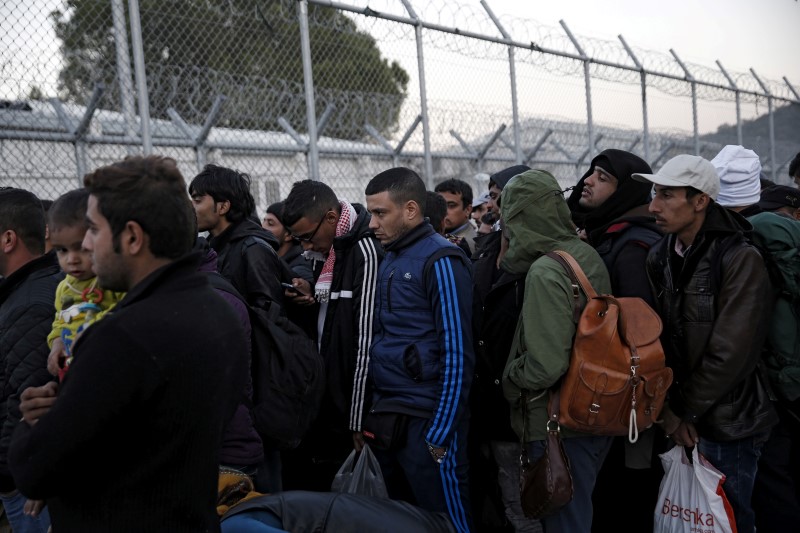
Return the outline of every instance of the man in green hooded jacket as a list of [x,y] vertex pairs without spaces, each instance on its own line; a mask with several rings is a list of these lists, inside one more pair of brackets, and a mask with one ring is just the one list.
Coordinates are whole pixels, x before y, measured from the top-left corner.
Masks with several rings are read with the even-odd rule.
[[[572,283],[563,267],[545,254],[557,250],[566,251],[576,260],[598,293],[610,293],[610,280],[605,265],[596,251],[578,237],[560,187],[552,175],[545,171],[531,170],[514,177],[502,191],[500,210],[510,241],[508,252],[502,262],[502,267],[512,273],[527,273],[523,306],[503,379],[504,392],[511,405],[511,420],[513,428],[526,444],[529,457],[532,462],[543,454],[546,431],[548,390],[558,385],[568,368],[577,322],[574,316]],[[592,492],[597,474],[610,447],[612,438],[571,431],[562,428],[561,434],[570,463],[574,492],[573,500],[558,512],[541,520],[546,531],[590,532],[592,520]],[[527,399],[524,420],[521,399],[524,395]],[[580,306],[586,305],[585,295],[581,294]]]

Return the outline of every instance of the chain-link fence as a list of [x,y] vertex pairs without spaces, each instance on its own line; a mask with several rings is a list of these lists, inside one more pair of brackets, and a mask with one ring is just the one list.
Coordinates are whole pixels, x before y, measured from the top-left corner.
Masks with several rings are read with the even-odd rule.
[[755,72],[727,72],[721,63],[711,66],[684,63],[677,53],[644,51],[623,40],[607,41],[574,36],[565,22],[556,28],[517,18],[496,17],[488,0],[469,3],[396,0],[222,0],[18,0],[0,5],[0,183],[31,189],[44,198],[53,198],[79,184],[82,174],[133,153],[158,153],[174,157],[189,180],[208,162],[249,172],[259,210],[287,195],[292,182],[309,177],[327,182],[343,197],[360,202],[367,180],[389,166],[404,165],[417,169],[430,186],[451,176],[468,180],[479,193],[489,173],[519,162],[552,171],[564,185],[572,185],[598,151],[608,148],[626,149],[644,157],[655,169],[677,153],[696,153],[711,159],[724,144],[742,144],[760,154],[767,178],[788,184],[787,166],[800,144],[795,124],[800,123],[800,97],[788,79],[764,80]]

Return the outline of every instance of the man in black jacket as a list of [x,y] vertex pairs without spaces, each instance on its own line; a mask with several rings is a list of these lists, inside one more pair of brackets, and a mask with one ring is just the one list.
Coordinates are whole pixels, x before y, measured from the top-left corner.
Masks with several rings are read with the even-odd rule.
[[[497,515],[494,521],[509,522],[517,532],[536,531],[542,529],[537,522],[524,516],[521,507],[519,491],[519,441],[511,427],[509,405],[502,392],[502,378],[522,305],[525,274],[510,274],[499,266],[508,247],[508,238],[503,231],[493,231],[476,238],[476,251],[473,257],[473,329],[475,352],[475,373],[470,394],[470,410],[471,414],[469,439],[470,493],[474,516],[480,525],[486,528],[492,527],[492,517]],[[524,165],[517,165],[500,170],[489,177],[488,211],[499,215],[500,195],[506,184],[514,177],[530,169]]]
[[[218,271],[242,295],[249,306],[269,311],[270,305],[279,305],[283,314],[283,290],[281,286],[283,267],[276,251],[279,247],[277,239],[254,220],[255,202],[250,190],[250,176],[228,168],[209,164],[190,182],[189,191],[196,214],[199,231],[209,231],[209,245],[217,252]],[[279,492],[282,488],[281,463],[279,451],[265,444],[264,452],[265,458],[257,473],[255,488],[261,492]]]
[[251,193],[249,176],[231,169],[208,164],[193,180],[188,187],[196,213],[199,231],[208,231],[210,235],[209,244],[217,252],[219,273],[231,282],[244,297],[249,305],[267,310],[272,303],[282,306],[283,292],[280,284],[282,270],[276,250],[279,246],[277,239],[251,218],[255,210],[255,202]]
[[196,238],[194,215],[184,181],[173,160],[157,156],[131,157],[88,174],[83,181],[90,191],[87,213],[88,229],[82,245],[90,252],[100,287],[128,293],[111,314],[91,326],[74,345],[74,360],[60,388],[53,383],[23,391],[21,410],[24,418],[14,434],[9,457],[12,473],[24,495],[47,500],[55,531],[114,531],[220,531],[216,508],[219,455],[223,428],[239,403],[246,376],[246,358],[232,355],[246,353],[245,333],[233,310],[214,292],[203,273],[198,272],[199,254],[189,255]]
[[662,429],[677,445],[694,446],[727,478],[723,487],[734,511],[738,532],[751,533],[755,530],[751,500],[759,453],[778,418],[757,369],[766,332],[769,278],[762,256],[744,237],[753,227],[745,218],[715,203],[720,190],[719,178],[712,163],[698,156],[680,155],[668,161],[656,174],[634,174],[632,178],[654,183],[655,195],[649,207],[666,236],[650,250],[647,261],[647,271],[664,325],[661,340],[665,351],[667,365],[673,369],[674,377],[662,415]]
[[0,190],[0,272],[3,278],[0,288],[0,424],[2,428],[0,439],[0,498],[13,530],[46,532],[49,525],[49,515],[45,510],[37,517],[22,513],[27,499],[18,492],[7,467],[7,453],[13,431],[20,421],[19,395],[26,387],[42,385],[51,380],[45,366],[49,351],[46,339],[51,329],[55,311],[54,302],[56,288],[63,276],[53,253],[44,255],[45,241],[45,219],[41,201],[29,191],[9,188]]
[[[651,168],[644,160],[632,153],[616,149],[606,149],[593,159],[588,170],[578,182],[567,200],[573,220],[582,238],[592,245],[602,258],[609,272],[613,294],[618,297],[640,297],[652,306],[654,302],[645,268],[648,251],[663,235],[648,210],[652,186],[649,182],[641,182],[630,178],[633,173],[652,173]],[[634,524],[652,520],[652,510],[655,506],[663,471],[659,465],[658,453],[664,452],[663,437],[656,439],[656,428],[641,432],[636,443],[630,443],[627,437],[616,437],[597,479],[593,499],[594,504],[593,531],[604,531],[614,528],[619,519],[612,501],[615,487],[620,483],[640,487],[632,495],[629,516]]]
[[320,351],[326,366],[326,396],[318,419],[305,441],[306,459],[310,456],[318,466],[316,475],[311,475],[319,484],[315,486],[308,478],[304,488],[328,490],[336,471],[353,448],[361,445],[360,436],[362,417],[365,409],[367,369],[372,332],[377,270],[383,255],[382,247],[369,228],[370,216],[363,206],[339,200],[330,187],[318,181],[304,180],[294,184],[284,204],[283,221],[294,237],[309,254],[325,261],[313,288],[301,277],[292,281],[301,293],[294,299],[301,303],[319,302],[318,321],[318,336]]

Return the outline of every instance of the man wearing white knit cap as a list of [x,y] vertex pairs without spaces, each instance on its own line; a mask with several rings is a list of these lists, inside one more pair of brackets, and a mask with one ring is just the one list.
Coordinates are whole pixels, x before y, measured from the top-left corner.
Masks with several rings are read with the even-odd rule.
[[738,145],[726,145],[711,161],[720,179],[720,190],[716,201],[722,206],[738,212],[747,218],[761,211],[757,205],[760,200],[761,187],[760,183],[761,163],[757,154],[753,151]]
[[[800,241],[800,225],[793,220],[763,210],[762,206],[774,204],[761,204],[760,177],[761,166],[757,154],[740,146],[728,145],[711,161],[721,179],[718,203],[746,218],[752,227],[751,237],[765,257],[772,257],[767,263],[772,266],[770,278],[772,290],[765,294],[767,314],[770,318],[770,325],[761,358],[772,390],[776,395],[775,406],[779,416],[779,424],[773,429],[761,452],[751,503],[758,533],[785,532],[786,525],[800,521],[800,479],[790,466],[800,460],[800,451],[795,443],[800,435],[800,428],[797,424],[797,413],[800,402],[798,389],[787,389],[787,377],[799,367],[794,348],[798,329],[797,313],[791,302],[791,293],[782,278],[781,269],[796,273],[797,267],[791,255]],[[769,188],[765,194],[769,200],[774,198],[774,193]]]

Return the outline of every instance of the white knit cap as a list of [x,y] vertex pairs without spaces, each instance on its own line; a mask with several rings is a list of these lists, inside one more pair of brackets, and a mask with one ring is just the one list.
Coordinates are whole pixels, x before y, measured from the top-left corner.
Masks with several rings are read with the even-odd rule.
[[720,179],[720,190],[717,201],[720,205],[728,207],[742,207],[757,204],[760,200],[760,176],[762,167],[758,155],[753,151],[737,145],[726,145],[711,161]]

